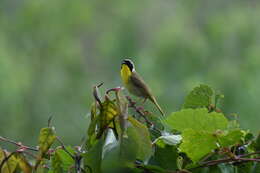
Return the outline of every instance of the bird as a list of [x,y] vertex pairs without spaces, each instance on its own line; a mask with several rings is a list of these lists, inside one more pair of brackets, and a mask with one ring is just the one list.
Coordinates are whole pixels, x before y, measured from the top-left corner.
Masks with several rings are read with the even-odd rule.
[[163,111],[159,105],[156,99],[152,93],[151,90],[140,75],[136,72],[134,63],[133,62],[131,59],[124,59],[121,63],[121,71],[120,69],[121,76],[123,83],[129,92],[134,95],[138,97],[144,98],[144,102],[148,99],[153,103],[154,103],[157,108],[164,117],[164,113]]

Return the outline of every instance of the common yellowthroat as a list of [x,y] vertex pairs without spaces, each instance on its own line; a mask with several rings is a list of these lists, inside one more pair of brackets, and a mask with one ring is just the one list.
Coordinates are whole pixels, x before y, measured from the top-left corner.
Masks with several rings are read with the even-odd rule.
[[125,86],[131,94],[132,94],[136,96],[144,98],[145,100],[148,99],[155,104],[158,109],[163,116],[164,114],[161,108],[157,102],[155,98],[152,94],[150,89],[139,74],[135,71],[135,67],[133,62],[129,59],[124,59],[121,64],[121,77]]

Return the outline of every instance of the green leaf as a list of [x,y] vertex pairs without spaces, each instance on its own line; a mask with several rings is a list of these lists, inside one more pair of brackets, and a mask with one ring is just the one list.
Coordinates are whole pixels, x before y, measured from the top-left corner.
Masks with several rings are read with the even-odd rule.
[[88,138],[86,142],[86,149],[87,149],[91,148],[94,143],[95,143],[96,139],[96,132],[95,134],[96,130],[97,124],[100,119],[99,117],[96,117],[92,119],[89,125],[87,133],[88,134]]
[[218,137],[218,141],[221,146],[224,147],[232,145],[234,145],[240,142],[240,141],[244,135],[243,131],[239,130],[234,130],[232,131],[228,131],[227,134],[223,134],[219,136],[216,137]]
[[233,165],[224,163],[220,163],[220,164],[208,167],[200,168],[193,169],[195,170],[191,172],[193,173],[235,173],[235,169],[234,169]]
[[237,172],[235,173],[250,173],[251,169],[252,171],[253,162],[249,162],[247,163],[242,163],[237,165],[236,168],[237,168]]
[[63,169],[61,165],[62,164],[60,158],[55,154],[57,153],[55,153],[51,160],[52,169],[53,173],[62,173],[63,171]]
[[121,137],[118,145],[114,148],[108,152],[105,152],[104,160],[102,162],[102,172],[112,173],[115,172],[126,172],[130,171],[130,169],[134,168],[134,163],[136,159],[137,158],[141,160],[146,160],[151,154],[151,141],[149,137],[149,133],[147,128],[143,124],[131,117],[128,118],[131,124],[126,130],[126,135]]
[[[54,157],[53,155],[51,162],[52,160],[52,166],[54,173],[59,173],[68,172],[70,167],[74,164],[74,161],[72,157],[66,152],[62,149],[57,149],[54,154]],[[70,147],[66,147],[66,148],[72,155],[74,152],[74,150]]]
[[[194,168],[192,173],[209,173],[209,168],[205,167],[207,168],[203,167],[201,168]],[[218,173],[217,171],[216,173]],[[215,172],[214,171],[214,173],[215,173]],[[220,173],[221,173],[221,172],[220,171]]]
[[107,124],[106,125],[110,123],[112,119],[116,116],[118,116],[119,112],[118,114],[118,109],[115,103],[115,101],[112,101],[108,99],[106,99],[102,104],[102,106],[101,115],[100,115],[102,119],[101,121],[105,121],[101,123]]
[[220,93],[216,93],[215,96],[215,105],[217,105],[222,98],[223,100],[225,96],[224,95]]
[[176,170],[177,168],[177,164],[178,152],[176,146],[174,146],[166,145],[161,147],[161,146],[156,145],[155,152],[153,158],[153,160],[157,166],[161,166],[159,167],[170,170]]
[[217,148],[216,141],[216,137],[214,137],[211,133],[203,131],[196,131],[192,129],[188,129],[184,131],[183,131],[182,135],[183,137],[183,141],[180,146],[180,150],[181,152],[185,152],[188,156],[193,162],[196,162],[204,156],[209,153],[214,149]]
[[56,136],[53,129],[49,127],[45,127],[47,128],[43,128],[40,130],[40,134],[38,139],[39,147],[39,152],[37,160],[35,164],[35,169],[38,171],[36,172],[41,171],[38,168],[41,163],[42,165],[42,161],[45,156],[45,155],[55,140],[56,138]]
[[211,104],[213,93],[213,91],[209,86],[202,84],[200,86],[196,87],[190,92],[186,98],[184,103],[183,108],[198,108],[207,107]]
[[138,151],[137,154],[137,159],[144,160],[148,159],[151,156],[152,152],[152,143],[151,141],[149,132],[146,126],[138,121],[132,117],[128,117],[129,122],[131,123],[133,128],[129,128],[132,130],[127,131],[128,133],[126,134],[131,135],[135,138],[136,142],[136,150]]
[[89,167],[90,167],[92,172],[95,173],[101,173],[101,165],[102,155],[104,140],[101,138],[100,138],[93,147],[88,150],[90,151],[86,151],[88,152],[84,154],[84,164],[85,170],[89,170],[88,166]]
[[221,173],[236,173],[234,166],[232,164],[222,163],[220,164],[218,164],[218,166],[221,171]]
[[[1,170],[0,171],[0,172],[5,173],[14,173],[17,167],[17,163],[18,163],[16,158],[13,154],[3,165]],[[9,153],[5,151],[3,151],[0,147],[0,162],[1,164],[3,160],[11,154],[12,153]]]
[[167,125],[169,125],[171,129],[175,129],[179,131],[183,131],[187,129],[191,129],[200,131],[203,130],[209,132],[214,132],[217,130],[222,130],[227,128],[228,121],[222,113],[213,112],[209,113],[208,114],[208,110],[204,108],[199,108],[201,109],[185,109],[178,112],[173,113],[169,116],[167,117],[165,121]]
[[26,159],[22,153],[17,153],[16,156],[17,161],[20,168],[23,172],[24,173],[31,173],[32,171],[32,167],[28,161]]
[[136,130],[132,127],[129,127],[126,132],[130,135],[126,138],[121,138],[120,144],[119,155],[120,162],[126,164],[124,165],[133,166],[133,165],[134,162],[138,156],[138,149],[137,147],[139,142],[136,140],[139,140],[135,133],[131,133],[131,131],[135,131]]
[[[35,173],[45,173],[49,172],[49,169],[45,167],[41,167],[43,166],[39,167],[38,167],[36,171],[32,172]],[[55,173],[55,172],[54,171],[54,173]]]
[[128,117],[128,119],[131,124],[126,130],[126,135],[125,137],[121,137],[118,145],[110,151],[105,153],[104,159],[102,162],[102,172],[112,173],[115,172],[125,172],[130,171],[130,169],[134,168],[134,163],[136,159],[145,160],[146,160],[151,156],[152,152],[152,145],[147,127],[132,117]]
[[255,162],[252,168],[251,173],[259,173],[260,171],[260,162]]
[[230,164],[226,163],[220,163],[220,164],[212,166],[207,168],[208,169],[208,173],[236,173],[234,166]]
[[119,115],[119,122],[121,135],[119,136],[127,137],[126,135],[126,131],[128,124],[128,120],[127,122],[128,116],[128,103],[125,97],[122,93],[121,90],[118,90],[116,93],[116,101],[118,109]]
[[158,166],[152,165],[139,165],[137,169],[143,170],[139,173],[147,173],[145,172],[150,173],[164,173],[168,172],[164,169]]
[[101,170],[106,173],[123,172],[128,172],[129,170],[130,169],[134,167],[134,163],[136,156],[134,145],[131,144],[135,142],[133,141],[132,140],[130,144],[127,142],[122,142],[129,145],[119,145],[107,152],[102,161]]
[[254,134],[250,132],[248,132],[246,133],[244,139],[245,137],[245,142],[247,143],[253,140],[254,140]]
[[180,146],[180,151],[185,152],[192,161],[195,162],[199,161],[201,158],[215,149],[219,147],[225,147],[239,143],[244,134],[241,130],[237,130],[231,131],[226,134],[221,132],[218,134],[211,133],[206,131],[198,131],[191,129],[187,129],[182,133],[183,139],[183,141]]
[[56,137],[56,136],[52,128],[48,127],[41,129],[38,141],[39,141],[39,149],[42,157],[45,153],[46,153],[53,143],[55,141]]
[[238,120],[229,120],[228,124],[228,128],[229,130],[238,129],[240,126],[238,122],[236,121]]
[[108,129],[109,127],[113,127],[113,126],[112,122],[115,117],[119,115],[118,109],[115,103],[115,101],[111,101],[107,96],[106,99],[102,104],[100,111],[100,114],[98,116],[98,130],[97,137],[98,139],[103,135],[104,131]]
[[256,151],[260,151],[260,133],[259,133],[256,139],[255,145],[255,149]]

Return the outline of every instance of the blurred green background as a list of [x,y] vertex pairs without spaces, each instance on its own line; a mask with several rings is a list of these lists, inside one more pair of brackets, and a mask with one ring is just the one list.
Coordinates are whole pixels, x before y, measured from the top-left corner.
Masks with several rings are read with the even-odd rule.
[[225,96],[222,108],[227,113],[238,113],[242,128],[248,128],[255,132],[259,130],[260,117],[258,112],[260,88],[260,1],[248,0],[219,0],[215,1],[203,0],[150,0],[138,1],[114,0],[107,2],[99,0],[92,1],[80,0],[0,0],[0,117],[0,135],[32,145],[37,145],[37,136],[41,127],[47,126],[48,117],[53,116],[52,123],[60,137],[68,144],[78,144],[85,133],[88,122],[88,116],[89,108],[92,102],[92,86],[103,81],[105,89],[121,85],[119,73],[121,59],[132,56],[137,70],[151,87],[163,109],[168,113],[178,110],[183,102],[186,95],[192,88],[201,83],[205,83],[222,92]]

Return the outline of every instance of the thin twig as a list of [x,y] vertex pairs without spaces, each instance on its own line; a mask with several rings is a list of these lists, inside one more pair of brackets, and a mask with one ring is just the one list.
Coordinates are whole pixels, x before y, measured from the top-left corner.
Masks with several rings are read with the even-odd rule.
[[260,154],[260,151],[256,151],[256,152],[245,154],[239,156],[241,159],[241,157],[245,157],[253,155]]
[[260,158],[237,158],[237,160],[245,161],[249,161],[260,162]]
[[38,157],[33,154],[27,151],[24,151],[22,152],[34,158],[34,159],[38,159],[36,158]]
[[127,99],[129,103],[129,107],[133,108],[140,116],[144,118],[145,121],[149,127],[153,127],[153,130],[157,131],[160,135],[161,133],[161,131],[155,127],[153,123],[149,120],[147,118],[144,112],[141,111],[140,108],[139,109],[136,105],[136,101],[135,103],[129,96],[126,96]]
[[229,162],[234,160],[234,158],[223,158],[225,159],[220,159],[207,161],[202,163],[199,167],[205,167],[215,165],[220,163],[224,163]]
[[10,139],[0,136],[0,141],[2,141],[10,143],[15,145],[21,148],[33,151],[38,151],[38,149],[36,148],[31,147],[23,145],[22,143],[14,141]]
[[[236,162],[247,162],[249,161],[260,162],[260,158],[243,158],[239,157],[233,158],[229,157],[231,158],[227,158],[221,159],[213,160],[205,162],[204,162],[198,167],[204,167],[216,165],[221,163]],[[197,166],[196,168],[198,168]]]
[[133,108],[140,116],[144,118],[146,122],[149,126],[153,126],[153,123],[147,119],[147,118],[144,113],[140,110],[141,109],[136,106],[136,102],[135,102],[128,96],[126,96],[126,97],[129,102],[129,107]]
[[56,138],[57,140],[60,144],[63,150],[68,154],[69,154],[72,159],[74,159],[74,157],[66,148],[64,144],[58,136]]

